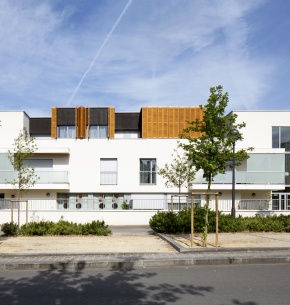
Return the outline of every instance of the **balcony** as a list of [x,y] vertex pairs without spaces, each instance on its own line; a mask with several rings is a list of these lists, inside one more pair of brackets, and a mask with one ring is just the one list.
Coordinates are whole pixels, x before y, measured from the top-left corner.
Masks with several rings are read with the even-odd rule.
[[[37,184],[50,184],[48,185],[55,184],[67,184],[69,183],[68,176],[68,172],[66,171],[35,171],[35,175],[39,178],[36,183]],[[14,180],[17,180],[17,172],[15,171],[0,171],[0,184],[6,184],[8,180],[10,182]]]
[[[236,171],[235,174],[235,178],[236,184],[260,184],[281,185],[285,185],[285,172],[266,172],[268,171],[258,172]],[[213,184],[232,184],[232,172],[230,171],[223,174],[219,174],[214,177]],[[197,172],[193,184],[205,184],[207,183],[203,176],[203,172]]]

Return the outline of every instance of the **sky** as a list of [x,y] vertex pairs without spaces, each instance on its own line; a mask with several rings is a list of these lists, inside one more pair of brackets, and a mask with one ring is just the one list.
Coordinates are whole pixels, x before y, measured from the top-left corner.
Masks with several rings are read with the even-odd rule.
[[284,0],[41,0],[0,0],[0,110],[23,110],[31,117],[50,116],[52,107],[73,107],[80,106],[103,107],[114,106],[117,112],[126,111],[139,111],[144,106],[197,106],[206,104],[210,93],[210,88],[221,84],[229,96],[228,111],[237,110],[290,110],[290,0]]

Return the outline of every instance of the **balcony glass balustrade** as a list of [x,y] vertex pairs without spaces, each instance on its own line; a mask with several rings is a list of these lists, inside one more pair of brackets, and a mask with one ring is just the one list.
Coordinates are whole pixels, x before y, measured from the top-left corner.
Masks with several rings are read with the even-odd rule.
[[[66,171],[35,171],[35,175],[39,178],[36,183],[37,184],[58,184],[69,183],[68,178],[68,172]],[[7,181],[12,182],[10,181],[17,180],[17,172],[15,171],[0,171],[0,183],[7,183]]]
[[[274,185],[281,184],[281,185],[285,184],[285,172],[252,172],[240,171],[236,171],[235,176],[236,184],[276,184]],[[214,177],[213,184],[232,184],[232,172],[230,171],[223,174],[219,174]],[[197,172],[193,184],[205,184],[206,180],[203,177],[203,172]]]

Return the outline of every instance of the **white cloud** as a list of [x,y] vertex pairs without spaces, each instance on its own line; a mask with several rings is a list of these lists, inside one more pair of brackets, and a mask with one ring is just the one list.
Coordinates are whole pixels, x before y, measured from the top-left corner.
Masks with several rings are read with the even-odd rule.
[[[209,87],[221,84],[230,95],[231,108],[255,108],[258,102],[265,96],[275,69],[274,62],[252,56],[249,35],[253,35],[254,30],[248,22],[247,16],[265,5],[265,1],[237,0],[228,1],[176,0],[134,0],[118,26],[99,55],[91,70],[86,76],[71,105],[112,105],[121,110],[137,110],[144,105],[197,105],[206,103],[209,92]],[[102,1],[90,2],[89,7],[81,1],[57,9],[63,2],[50,0],[40,2],[35,0],[16,1],[2,0],[0,4],[0,62],[1,66],[0,87],[0,103],[3,108],[8,107],[6,101],[11,101],[17,108],[34,109],[46,108],[38,113],[50,113],[51,106],[65,106],[84,73],[88,68],[97,52],[128,1],[121,1],[112,7],[112,1],[101,7]]]

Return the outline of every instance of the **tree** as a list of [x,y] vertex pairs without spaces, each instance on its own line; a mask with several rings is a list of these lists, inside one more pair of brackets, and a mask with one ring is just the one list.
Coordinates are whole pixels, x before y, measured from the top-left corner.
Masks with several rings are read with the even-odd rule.
[[[245,126],[245,123],[236,124],[237,114],[231,114],[225,115],[225,110],[229,101],[228,93],[223,93],[223,86],[210,87],[210,95],[205,106],[200,105],[200,108],[204,110],[204,114],[201,120],[197,118],[195,121],[189,122],[189,126],[183,131],[181,138],[187,139],[186,143],[182,142],[179,144],[185,151],[191,165],[196,171],[203,170],[203,176],[207,183],[207,191],[210,193],[212,181],[217,174],[224,174],[227,167],[232,167],[234,162],[236,166],[240,165],[242,161],[249,157],[247,151],[251,150],[251,148],[239,150],[233,154],[233,145],[238,141],[243,140],[243,135],[238,131]],[[206,205],[205,203],[206,215],[203,238],[204,246],[207,246],[207,238],[208,216],[210,196],[206,194]],[[189,132],[198,132],[202,136],[194,138],[189,136]]]
[[[186,156],[184,155],[182,156],[178,154],[177,150],[174,151],[175,155],[173,153],[172,155],[173,159],[173,163],[169,164],[165,164],[164,168],[158,168],[158,172],[157,173],[167,180],[166,181],[165,183],[166,187],[178,187],[179,191],[179,196],[181,192],[181,187],[183,186],[187,187],[189,183],[193,181],[195,174],[193,168],[189,166],[188,160]],[[179,209],[180,207],[180,196],[179,198]]]
[[11,184],[17,189],[17,200],[21,199],[23,193],[28,192],[29,188],[33,187],[36,182],[39,178],[35,174],[34,169],[30,166],[28,158],[33,156],[37,148],[36,144],[34,142],[34,138],[28,136],[26,129],[21,130],[17,138],[14,139],[14,145],[13,143],[14,148],[12,151],[8,150],[8,157],[15,171],[17,171],[17,178],[12,181],[7,181]]

